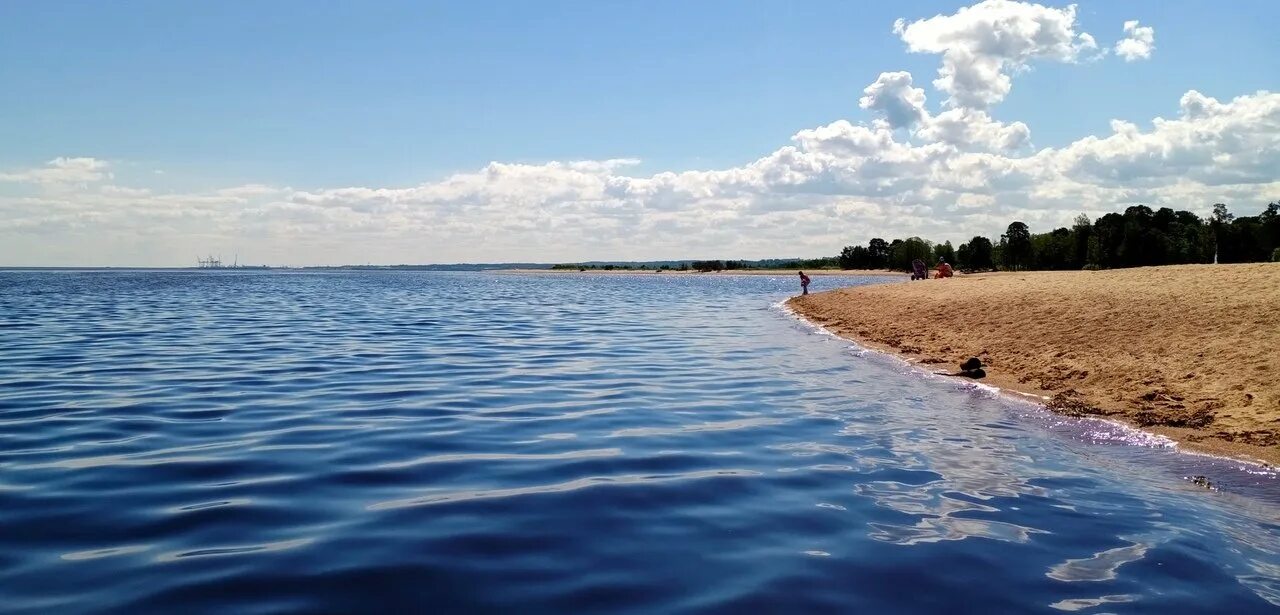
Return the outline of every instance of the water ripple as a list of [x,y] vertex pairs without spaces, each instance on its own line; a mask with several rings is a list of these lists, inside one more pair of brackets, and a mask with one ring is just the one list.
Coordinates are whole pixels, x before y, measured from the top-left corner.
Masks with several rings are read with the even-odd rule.
[[625,475],[590,477],[549,485],[538,485],[506,489],[474,490],[434,494],[376,503],[369,506],[369,510],[386,510],[398,508],[464,502],[474,500],[504,498],[534,494],[557,493],[582,489],[604,485],[641,485],[674,481],[711,478],[760,476],[757,471],[725,469],[666,475]]
[[[778,303],[795,289],[793,276],[525,276],[494,273],[0,272],[0,602],[6,612],[363,612],[371,605],[402,612],[852,612],[1026,611],[1270,612],[1280,603],[1280,479],[1275,470],[1175,452],[1168,442],[1112,423],[1064,419],[986,387],[950,382],[822,333],[786,313]],[[823,277],[815,285],[870,283],[881,279]],[[1203,491],[1182,478],[1207,475],[1221,490]]]

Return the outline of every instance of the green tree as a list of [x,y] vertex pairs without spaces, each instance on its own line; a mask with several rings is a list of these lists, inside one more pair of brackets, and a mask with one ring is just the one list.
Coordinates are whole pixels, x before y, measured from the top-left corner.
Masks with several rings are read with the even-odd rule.
[[975,236],[968,243],[970,255],[968,265],[970,271],[988,271],[995,268],[994,253],[993,243],[987,238],[980,236]]
[[969,243],[962,243],[956,250],[956,266],[959,270],[966,271],[971,271],[971,251]]
[[1072,230],[1071,228],[1074,252],[1073,257],[1073,265],[1083,267],[1089,264],[1088,253],[1089,242],[1093,234],[1092,222],[1086,214],[1082,213],[1075,218]]
[[872,266],[869,249],[863,246],[846,246],[842,251],[838,259],[841,269],[870,269]]
[[1032,259],[1028,266],[1035,269],[1058,270],[1080,267],[1075,264],[1073,230],[1065,228],[1059,228],[1049,233],[1031,235],[1031,251]]
[[1264,245],[1273,249],[1280,248],[1280,202],[1271,202],[1258,217],[1261,225],[1262,240]]
[[1123,239],[1125,221],[1123,216],[1113,212],[1098,218],[1094,223],[1094,235],[1098,241],[1097,260],[1093,261],[1099,268],[1108,268],[1121,266],[1119,259],[1119,249]]
[[[1034,234],[1024,222],[1011,222],[997,245],[979,235],[953,249],[950,242],[935,244],[917,236],[891,241],[876,237],[865,246],[847,246],[838,257],[801,260],[779,260],[723,263],[727,268],[759,266],[766,262],[773,266],[810,269],[839,266],[846,269],[877,268],[908,269],[916,257],[931,263],[943,258],[965,271],[989,270],[998,265],[1014,270],[1035,269],[1085,269],[1210,262],[1217,258],[1221,263],[1254,262],[1270,260],[1280,247],[1280,202],[1270,202],[1257,216],[1236,216],[1223,203],[1214,204],[1211,216],[1204,219],[1188,211],[1162,207],[1156,209],[1140,204],[1090,220],[1086,214],[1077,215],[1072,226]],[[700,266],[718,261],[701,261]]]
[[[1234,217],[1228,210],[1227,205],[1220,203],[1213,204],[1210,224],[1214,240],[1214,262],[1218,262],[1224,256],[1228,257],[1221,262],[1231,262],[1231,252],[1229,226]],[[1227,247],[1227,255],[1223,254],[1223,247]]]
[[1213,205],[1212,212],[1212,217],[1213,221],[1225,224],[1231,223],[1235,217],[1234,215],[1230,213],[1226,205],[1221,203],[1217,203]]
[[872,238],[869,242],[868,246],[871,268],[878,268],[882,269],[888,267],[890,251],[890,244],[881,238]]
[[890,269],[902,271],[908,271],[912,269],[912,260],[921,259],[927,263],[933,257],[933,249],[929,242],[918,237],[911,237],[900,241],[896,240],[891,246]]
[[1088,241],[1086,257],[1085,269],[1097,269],[1101,268],[1102,256],[1102,251],[1100,241],[1098,235],[1091,235]]
[[1032,254],[1032,248],[1030,232],[1028,226],[1020,221],[1015,221],[1008,226],[1006,232],[1001,239],[1003,258],[1003,264],[1016,271],[1021,267],[1025,268],[1030,262]]
[[934,246],[934,262],[943,261],[954,265],[957,261],[956,252],[949,240],[945,242]]

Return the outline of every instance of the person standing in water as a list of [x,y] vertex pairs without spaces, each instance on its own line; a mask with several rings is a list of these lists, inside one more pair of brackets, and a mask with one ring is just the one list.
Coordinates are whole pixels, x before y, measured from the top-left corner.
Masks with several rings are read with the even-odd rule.
[[807,296],[808,292],[808,287],[810,283],[810,278],[801,271],[799,271],[799,277],[802,288],[802,294]]

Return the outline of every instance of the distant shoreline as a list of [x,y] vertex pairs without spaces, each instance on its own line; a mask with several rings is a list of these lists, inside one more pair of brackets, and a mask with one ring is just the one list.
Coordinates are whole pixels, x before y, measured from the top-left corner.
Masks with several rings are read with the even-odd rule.
[[[115,272],[196,272],[207,273],[230,272],[273,272],[320,273],[365,272],[485,273],[514,274],[595,274],[608,275],[631,274],[712,275],[797,275],[797,269],[740,269],[704,272],[673,269],[588,269],[581,271],[573,269],[529,268],[463,268],[459,266],[312,266],[300,267],[278,266],[247,266],[210,268],[188,267],[123,267],[101,266],[63,267],[0,266],[0,272],[74,272],[78,271]],[[901,276],[905,279],[909,277],[909,273],[883,270],[847,270],[811,269],[802,271],[811,276]]]
[[1169,266],[1102,271],[1012,272],[961,276],[951,279],[838,289],[789,300],[787,305],[804,318],[869,348],[903,355],[938,372],[954,372],[963,359],[976,355],[987,365],[985,384],[1046,399],[1048,408],[1067,415],[1114,419],[1175,440],[1191,450],[1280,465],[1280,353],[1280,264]]

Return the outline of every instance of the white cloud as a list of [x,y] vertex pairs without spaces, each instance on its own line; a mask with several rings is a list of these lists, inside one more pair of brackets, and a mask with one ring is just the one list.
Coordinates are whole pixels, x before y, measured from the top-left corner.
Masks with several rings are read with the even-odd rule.
[[1030,144],[1030,128],[1022,122],[1003,123],[992,119],[985,111],[965,108],[953,108],[929,118],[923,127],[915,133],[924,140],[945,142],[963,149],[974,149],[984,151],[1010,151],[1020,149]]
[[922,141],[946,143],[965,150],[995,151],[1016,150],[1029,144],[1030,130],[1022,121],[1005,124],[992,119],[985,111],[963,107],[949,109],[935,116],[927,110],[924,90],[914,87],[911,73],[903,71],[880,74],[874,83],[868,86],[859,102],[860,107],[880,114],[889,128],[905,128]]
[[1155,118],[1152,131],[1144,132],[1131,122],[1113,121],[1111,136],[1085,138],[1063,149],[1057,160],[1066,174],[1094,181],[1108,180],[1141,185],[1166,183],[1179,178],[1188,179],[1207,186],[1266,183],[1280,178],[1280,94],[1261,92],[1222,103],[1193,90],[1185,94],[1180,101],[1181,116],[1170,120]]
[[1139,26],[1138,20],[1124,21],[1123,29],[1126,36],[1115,44],[1115,52],[1127,62],[1131,62],[1143,59],[1149,59],[1155,47],[1154,42],[1154,28],[1147,26]]
[[947,105],[958,107],[985,108],[1003,100],[1011,90],[1012,74],[1025,69],[1032,60],[1046,60],[1072,63],[1098,47],[1090,34],[1076,32],[1076,5],[1059,9],[1036,4],[1006,0],[986,0],[975,5],[961,9],[952,15],[940,15],[908,23],[901,18],[895,22],[894,29],[912,52],[937,53],[943,56],[939,76],[933,83],[937,89],[950,95]]
[[924,120],[927,116],[925,105],[926,98],[923,89],[912,86],[912,76],[908,71],[881,73],[875,82],[864,89],[864,95],[859,102],[860,108],[882,112],[890,125],[895,128],[910,127]]
[[0,182],[47,184],[96,182],[111,178],[109,164],[105,161],[89,157],[59,157],[49,161],[43,166],[6,173],[0,173]]
[[[930,112],[925,93],[907,72],[885,72],[864,90],[858,104],[876,116],[871,122],[837,121],[796,132],[788,143],[746,164],[719,169],[632,175],[637,160],[555,161],[539,164],[491,163],[481,168],[410,187],[360,186],[303,189],[255,184],[181,193],[116,183],[106,162],[92,158],[58,158],[42,166],[1,172],[0,213],[0,264],[183,264],[191,252],[239,252],[242,260],[276,264],[307,264],[681,258],[742,258],[832,254],[851,242],[914,235],[961,242],[978,233],[995,237],[1010,220],[1022,219],[1038,230],[1068,224],[1079,211],[1094,216],[1139,202],[1205,212],[1213,202],[1226,202],[1244,213],[1280,196],[1280,94],[1259,92],[1223,102],[1192,90],[1181,96],[1173,119],[1155,118],[1148,124],[1115,119],[1108,134],[1085,137],[1062,147],[1033,150],[1026,123],[996,120],[986,107],[1008,94],[1012,76],[1038,58],[1072,63],[1097,50],[1091,36],[1075,31],[1075,11],[1004,0],[988,0],[955,14],[895,25],[911,50],[943,54],[937,87],[951,97],[941,112]],[[1125,29],[1133,35],[1144,29],[1131,21]]]
[[151,194],[151,190],[146,188],[135,188],[113,185],[105,185],[100,188],[100,194],[110,196],[133,197],[143,197]]
[[848,243],[915,234],[938,240],[963,241],[977,232],[994,236],[1011,219],[1023,219],[1037,229],[1069,224],[1074,214],[1113,211],[1136,202],[1202,211],[1220,200],[1247,212],[1280,194],[1280,94],[1261,92],[1222,102],[1193,91],[1182,97],[1177,118],[1154,120],[1147,126],[1116,120],[1110,134],[1033,152],[971,145],[1022,139],[1023,125],[994,122],[981,111],[951,109],[922,120],[913,134],[897,133],[885,122],[858,124],[843,120],[796,133],[791,143],[748,164],[716,170],[626,175],[631,161],[550,162],[543,164],[494,164],[409,188],[355,187],[304,190],[256,185],[178,194],[110,184],[87,184],[70,191],[32,183],[30,195],[0,197],[0,263],[101,264],[103,258],[121,259],[108,264],[181,264],[190,252],[239,252],[242,259],[268,263],[432,262],[630,258],[754,257],[831,254]]

